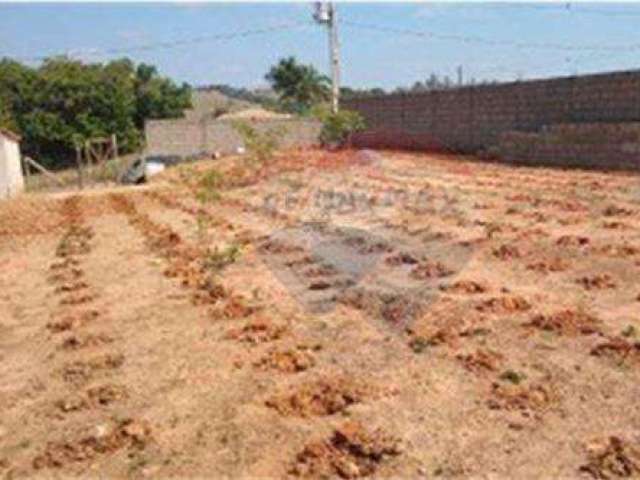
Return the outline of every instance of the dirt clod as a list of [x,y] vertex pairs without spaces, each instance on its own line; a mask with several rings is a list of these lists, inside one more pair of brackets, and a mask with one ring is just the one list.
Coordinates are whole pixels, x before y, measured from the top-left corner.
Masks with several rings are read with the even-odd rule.
[[539,412],[548,408],[554,400],[554,397],[549,389],[542,385],[524,385],[520,382],[514,383],[497,382],[492,384],[490,398],[487,403],[488,407],[492,409],[505,410],[515,410],[525,412]]
[[219,307],[217,304],[212,313],[214,318],[231,319],[247,318],[257,311],[257,307],[250,305],[247,299],[239,295],[232,295],[223,302]]
[[619,207],[615,205],[608,205],[603,211],[603,216],[629,216],[633,215],[634,211],[623,207]]
[[418,259],[414,256],[405,252],[401,252],[390,256],[385,259],[385,263],[390,266],[410,265],[414,265],[418,263]]
[[449,285],[443,286],[442,285],[441,290],[451,293],[464,294],[475,294],[486,293],[488,290],[488,286],[483,283],[470,280],[459,280]]
[[81,396],[77,395],[71,395],[63,399],[61,399],[56,402],[56,406],[63,412],[66,413],[83,409],[87,407],[87,403],[85,399]]
[[77,350],[87,348],[96,347],[114,342],[113,338],[105,334],[85,334],[83,335],[72,335],[65,338],[61,345],[62,348],[66,350]]
[[66,315],[59,319],[47,323],[47,329],[53,333],[56,333],[71,330],[81,326],[97,318],[101,314],[96,310],[88,310]]
[[258,318],[239,328],[232,329],[227,333],[226,338],[248,343],[251,344],[257,344],[276,340],[283,337],[288,331],[287,327],[274,324],[271,320],[264,318]]
[[59,294],[64,293],[75,292],[81,290],[86,289],[90,286],[86,282],[82,281],[76,281],[74,282],[66,283],[59,286],[54,290],[54,293]]
[[372,388],[362,383],[346,377],[323,378],[309,383],[305,383],[297,386],[291,391],[270,398],[264,403],[269,407],[274,409],[282,415],[289,416],[298,416],[302,417],[331,415],[343,411],[351,405],[363,401],[365,397],[372,394]]
[[331,283],[328,282],[323,280],[319,280],[311,283],[308,288],[310,290],[316,291],[321,290],[325,290],[331,288]]
[[616,283],[610,275],[606,273],[589,276],[585,276],[577,279],[576,283],[582,286],[587,290],[594,290],[611,289],[616,288]]
[[521,258],[526,255],[520,246],[504,244],[497,248],[492,251],[493,256],[499,259],[504,261]]
[[95,371],[107,370],[119,368],[124,362],[124,356],[121,354],[105,354],[94,357],[87,361],[79,360],[71,362],[65,365],[62,370],[62,376],[65,381],[75,385],[87,382],[92,376]]
[[549,260],[542,260],[528,264],[526,269],[541,273],[546,274],[566,271],[569,267],[569,263],[566,261],[556,257]]
[[580,466],[580,471],[585,472],[595,479],[630,478],[637,478],[640,474],[640,446],[632,444],[616,436],[611,436],[608,440],[595,442],[587,446],[587,461],[584,465]]
[[594,356],[609,359],[620,365],[632,362],[640,364],[640,342],[632,342],[624,338],[618,337],[613,337],[595,346],[590,353]]
[[373,475],[384,462],[390,458],[400,454],[401,450],[397,439],[384,433],[380,429],[370,433],[362,424],[354,422],[348,422],[335,429],[331,437],[327,439],[308,443],[296,457],[294,464],[289,472],[300,477],[327,478],[331,477],[352,478],[359,478]]
[[485,374],[489,372],[495,372],[504,359],[504,356],[496,352],[488,350],[478,349],[476,352],[468,354],[458,354],[456,358],[461,362],[464,368],[478,375]]
[[286,373],[295,373],[303,371],[313,367],[315,363],[314,357],[308,352],[295,349],[290,349],[286,350],[271,350],[263,357],[259,361],[254,362],[254,366],[259,369],[274,370]]
[[488,312],[500,314],[520,312],[526,311],[530,309],[531,305],[527,300],[520,296],[510,295],[511,296],[496,297],[485,301],[476,306],[477,311]]
[[45,468],[59,468],[71,463],[91,461],[99,456],[112,454],[121,449],[143,449],[151,439],[151,430],[147,422],[128,419],[116,425],[101,425],[96,428],[97,432],[90,433],[77,440],[54,442],[49,442],[43,453],[33,459],[33,468],[37,470]]
[[91,294],[84,293],[81,291],[76,291],[71,293],[60,300],[60,305],[68,305],[70,306],[79,305],[92,302],[95,297]]
[[410,276],[415,279],[422,280],[427,280],[445,277],[452,275],[454,271],[450,269],[440,262],[428,261],[423,261],[411,270]]
[[105,406],[120,400],[128,398],[128,394],[126,389],[124,386],[115,384],[107,384],[89,388],[87,391],[87,396],[90,402],[96,405]]
[[270,239],[260,245],[258,249],[260,253],[267,254],[274,254],[283,255],[295,253],[300,253],[305,250],[300,246],[284,242],[285,241],[274,239]]
[[530,327],[546,331],[551,331],[561,335],[588,335],[598,333],[601,322],[597,319],[585,313],[566,309],[548,315],[540,314],[533,316],[530,321],[524,324],[525,327]]
[[555,245],[566,247],[579,247],[586,246],[590,244],[590,240],[588,237],[571,235],[565,235],[558,238]]

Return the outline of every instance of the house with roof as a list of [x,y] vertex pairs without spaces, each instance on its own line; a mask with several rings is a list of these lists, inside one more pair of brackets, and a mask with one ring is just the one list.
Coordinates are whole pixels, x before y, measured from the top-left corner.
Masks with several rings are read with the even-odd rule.
[[21,137],[14,133],[6,129],[0,128],[0,199],[5,199],[16,195],[24,190],[24,179],[21,164],[20,143]]

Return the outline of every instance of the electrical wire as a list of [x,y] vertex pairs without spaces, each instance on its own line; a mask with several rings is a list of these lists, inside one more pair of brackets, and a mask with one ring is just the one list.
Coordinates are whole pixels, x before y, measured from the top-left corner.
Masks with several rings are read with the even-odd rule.
[[373,24],[342,20],[340,23],[346,26],[355,28],[395,34],[410,35],[420,37],[451,41],[457,41],[465,43],[479,44],[491,46],[504,46],[515,47],[521,49],[538,49],[572,51],[633,51],[640,50],[640,44],[618,45],[575,45],[552,43],[530,43],[506,40],[494,40],[481,37],[451,34],[443,34],[434,32],[391,27]]
[[612,17],[628,17],[628,18],[640,16],[640,11],[624,11],[606,10],[589,7],[583,7],[581,3],[572,3],[565,3],[545,5],[520,3],[507,3],[499,5],[502,8],[512,8],[533,9],[541,11],[556,12],[564,12],[572,14],[584,14],[605,16]]
[[[279,32],[285,30],[299,27],[305,25],[309,25],[313,22],[307,21],[299,21],[267,27],[227,33],[221,34],[201,35],[197,37],[186,39],[170,41],[149,43],[130,47],[119,47],[103,49],[96,49],[91,53],[102,55],[117,55],[135,52],[142,52],[165,49],[169,49],[183,46],[215,41],[221,41]],[[19,60],[33,62],[42,61],[57,56],[54,54],[46,55],[26,57],[11,57]]]

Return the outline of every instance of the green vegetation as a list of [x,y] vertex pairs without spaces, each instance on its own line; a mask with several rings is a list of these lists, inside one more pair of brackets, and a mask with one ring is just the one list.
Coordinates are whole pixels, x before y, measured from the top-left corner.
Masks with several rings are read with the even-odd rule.
[[233,243],[220,250],[216,247],[213,251],[209,251],[204,262],[207,269],[217,272],[234,263],[237,261],[241,254],[241,248],[237,243]]
[[637,330],[634,325],[629,325],[621,332],[622,336],[627,337],[635,337],[637,334]]
[[314,105],[329,99],[329,80],[326,76],[321,74],[311,65],[303,65],[298,63],[294,57],[282,58],[264,77],[279,96],[283,109],[300,114],[306,113]]
[[427,339],[423,337],[417,337],[412,339],[409,343],[409,345],[413,352],[417,354],[425,352],[430,346],[432,346],[431,342]]
[[527,378],[524,374],[517,372],[513,370],[506,370],[498,377],[502,380],[510,382],[516,385],[518,385]]
[[245,121],[235,121],[232,125],[242,138],[248,154],[247,159],[251,167],[262,167],[269,163],[273,155],[279,144],[278,138],[285,134],[284,128],[277,127],[273,127],[263,132],[260,132]]
[[359,113],[347,110],[342,110],[337,113],[330,113],[321,117],[323,125],[320,135],[320,141],[324,144],[342,144],[347,143],[352,134],[365,128],[365,123],[363,118]]
[[47,59],[38,67],[30,67],[5,58],[0,61],[0,125],[14,130],[23,137],[21,148],[25,154],[33,157],[48,167],[61,168],[72,164],[75,159],[75,145],[91,137],[117,135],[121,153],[135,151],[142,143],[142,131],[145,119],[181,117],[183,109],[190,107],[191,90],[188,85],[177,86],[169,79],[159,76],[155,67],[145,64],[135,65],[130,59],[121,59],[102,64],[89,64],[63,57]]
[[215,169],[210,169],[199,178],[197,187],[196,196],[197,200],[203,203],[213,202],[217,201],[221,198],[220,191],[224,183],[224,179],[222,173]]

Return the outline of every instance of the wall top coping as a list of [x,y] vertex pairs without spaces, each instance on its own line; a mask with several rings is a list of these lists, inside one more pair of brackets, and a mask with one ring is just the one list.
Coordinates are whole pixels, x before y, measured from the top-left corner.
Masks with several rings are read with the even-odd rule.
[[441,89],[419,92],[402,92],[348,99],[342,102],[347,105],[357,105],[360,103],[366,103],[372,100],[383,100],[410,99],[414,98],[427,97],[433,94],[442,94],[464,92],[472,92],[482,90],[488,91],[501,89],[507,87],[519,86],[526,87],[541,86],[547,84],[551,84],[560,82],[571,83],[577,81],[586,81],[615,76],[622,78],[636,76],[640,79],[640,69],[631,70],[617,71],[580,75],[560,76],[547,78],[526,80],[519,80],[501,83],[481,85],[468,85],[460,87],[453,87],[449,89]]
[[14,142],[18,143],[21,141],[21,137],[17,134],[7,129],[1,128],[0,129],[0,136],[2,136]]
[[151,119],[145,121],[145,126],[157,124],[158,125],[172,123],[178,125],[200,125],[205,124],[209,125],[216,124],[231,124],[236,122],[261,123],[302,123],[317,124],[322,123],[316,119],[299,118],[281,119],[272,118],[258,119],[243,119],[239,120],[231,119],[219,119],[197,120],[192,120],[182,117],[181,118],[165,119]]

